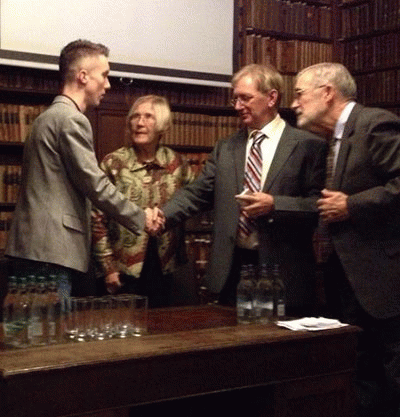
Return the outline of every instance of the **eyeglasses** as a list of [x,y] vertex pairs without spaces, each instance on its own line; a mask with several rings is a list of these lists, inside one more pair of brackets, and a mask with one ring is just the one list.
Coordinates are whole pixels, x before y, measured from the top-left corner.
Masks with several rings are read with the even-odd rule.
[[150,113],[133,113],[130,118],[131,121],[135,121],[136,122],[143,118],[144,121],[147,122],[151,120],[155,120],[155,115]]
[[294,94],[294,98],[295,100],[299,100],[305,93],[311,90],[315,90],[327,86],[325,85],[321,85],[313,88],[303,89],[296,89]]
[[243,105],[247,105],[254,97],[255,96],[248,96],[244,95],[246,96],[240,96],[234,97],[231,101],[231,105],[235,107],[237,103],[239,103]]

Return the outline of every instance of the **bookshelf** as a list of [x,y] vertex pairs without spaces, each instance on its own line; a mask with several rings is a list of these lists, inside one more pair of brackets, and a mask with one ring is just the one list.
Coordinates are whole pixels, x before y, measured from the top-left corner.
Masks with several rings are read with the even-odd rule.
[[8,231],[11,223],[12,215],[18,195],[21,178],[21,168],[23,148],[23,143],[30,129],[34,119],[50,104],[58,89],[58,82],[53,72],[47,71],[41,71],[5,66],[0,66],[0,91],[1,95],[0,104],[0,260],[4,250]]
[[384,107],[400,116],[400,57],[398,52],[400,47],[400,0],[353,0],[351,1],[342,1],[339,6],[340,18],[340,36],[339,40],[341,47],[340,61],[350,70],[355,77],[358,88],[358,99],[361,103],[371,106]]
[[281,104],[282,107],[290,107],[293,97],[293,88],[294,76],[300,69],[321,61],[330,61],[334,58],[336,47],[335,39],[336,29],[336,7],[334,2],[309,0],[302,1],[278,0],[239,0],[239,59],[240,67],[250,63],[267,64],[273,64],[283,76],[284,82],[284,93]]

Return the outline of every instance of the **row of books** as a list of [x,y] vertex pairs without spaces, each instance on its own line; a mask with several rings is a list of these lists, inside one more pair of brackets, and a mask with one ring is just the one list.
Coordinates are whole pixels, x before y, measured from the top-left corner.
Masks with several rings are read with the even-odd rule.
[[17,200],[21,182],[21,175],[22,167],[19,165],[0,165],[0,202],[7,203],[15,203]]
[[11,224],[12,218],[12,212],[6,211],[2,212],[0,212],[0,251],[4,251],[4,250],[6,246],[7,239]]
[[224,116],[218,115],[216,116],[204,114],[173,112],[173,126],[167,134],[163,141],[165,145],[177,145],[200,146],[213,147],[217,139],[219,139],[227,137],[239,129],[239,119],[235,116]]
[[193,86],[183,89],[177,84],[168,88],[154,88],[150,86],[146,87],[142,86],[136,86],[126,92],[128,101],[133,103],[135,99],[141,96],[152,94],[160,95],[166,97],[171,105],[203,106],[212,107],[226,107],[229,103],[231,96],[230,88],[222,87],[198,86]]
[[346,42],[342,46],[342,63],[352,71],[361,71],[367,69],[372,69],[398,65],[400,65],[400,54],[395,52],[400,50],[400,41],[398,33],[390,33],[370,38],[364,38]]
[[5,142],[24,142],[36,117],[47,107],[43,105],[36,105],[32,106],[28,105],[21,105],[4,103],[0,103],[0,141]]
[[384,104],[399,103],[398,93],[400,90],[400,69],[392,70],[372,73],[355,76],[357,84],[358,95],[358,99],[361,103],[368,104],[377,104],[381,103]]
[[241,60],[244,66],[247,63],[271,64],[277,68],[281,73],[295,73],[308,66],[318,62],[332,61],[332,44],[298,40],[281,40],[265,36],[252,34],[245,36],[243,44],[243,52]]
[[342,9],[341,17],[342,29],[342,37],[348,37],[368,34],[374,31],[391,30],[400,28],[400,0],[370,0],[370,1],[351,7]]
[[11,69],[2,68],[0,72],[0,88],[20,89],[27,91],[34,91],[53,92],[54,94],[58,91],[59,83],[56,77],[43,76],[43,74],[39,72],[35,74],[34,72],[21,69]]
[[[168,144],[192,145],[201,146],[213,146],[215,139],[228,136],[236,130],[238,126],[238,120],[236,116],[227,116],[190,113],[175,112],[173,115],[173,128],[168,134],[166,139]],[[46,107],[42,105],[31,106],[0,103],[0,142],[24,142],[35,119]]]
[[[174,84],[164,87],[157,83],[153,84],[149,82],[139,82],[126,89],[126,94],[131,96],[130,102],[133,102],[136,97],[149,94],[155,94],[167,97],[171,104],[179,105],[220,106],[227,106],[230,98],[230,89],[225,87],[205,86],[187,86],[183,88],[178,84]],[[0,68],[0,88],[13,89],[25,91],[31,90],[37,92],[44,91],[42,92],[56,94],[58,87],[56,81],[48,77],[42,76],[36,76],[21,69],[7,70]],[[112,83],[121,83],[124,81],[116,78]]]
[[249,28],[299,35],[319,37],[319,38],[330,39],[332,35],[332,11],[330,6],[321,2],[321,5],[310,4],[306,2],[299,1],[277,0],[242,0],[242,21],[241,26],[242,30]]

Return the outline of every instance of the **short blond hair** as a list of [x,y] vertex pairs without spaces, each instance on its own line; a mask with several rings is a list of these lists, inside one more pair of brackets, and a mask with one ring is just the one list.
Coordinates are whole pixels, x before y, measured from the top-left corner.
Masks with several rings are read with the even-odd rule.
[[128,113],[126,120],[127,126],[127,130],[130,131],[130,120],[132,119],[133,115],[139,106],[144,103],[151,103],[155,113],[156,125],[156,133],[160,136],[164,136],[167,131],[171,128],[172,124],[172,116],[170,106],[167,99],[164,97],[156,95],[146,95],[138,98],[132,105]]
[[278,97],[277,104],[279,104],[282,96],[284,83],[283,78],[279,72],[271,65],[249,64],[238,71],[234,75],[231,83],[234,88],[240,79],[249,75],[256,84],[258,91],[264,94],[268,92],[269,90],[274,89],[278,92]]

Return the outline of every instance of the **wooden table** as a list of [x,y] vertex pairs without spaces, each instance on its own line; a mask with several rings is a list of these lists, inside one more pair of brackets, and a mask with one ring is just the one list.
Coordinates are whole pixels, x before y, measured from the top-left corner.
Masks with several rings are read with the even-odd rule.
[[150,311],[150,335],[123,340],[65,344],[53,346],[0,352],[0,415],[7,417],[52,417],[83,414],[89,412],[153,403],[149,405],[135,407],[135,416],[152,415],[148,410],[171,411],[178,415],[209,417],[228,413],[234,416],[242,414],[267,416],[328,417],[353,416],[352,380],[354,371],[357,328],[349,326],[340,329],[315,332],[294,332],[273,325],[236,325],[235,310],[211,305]]

